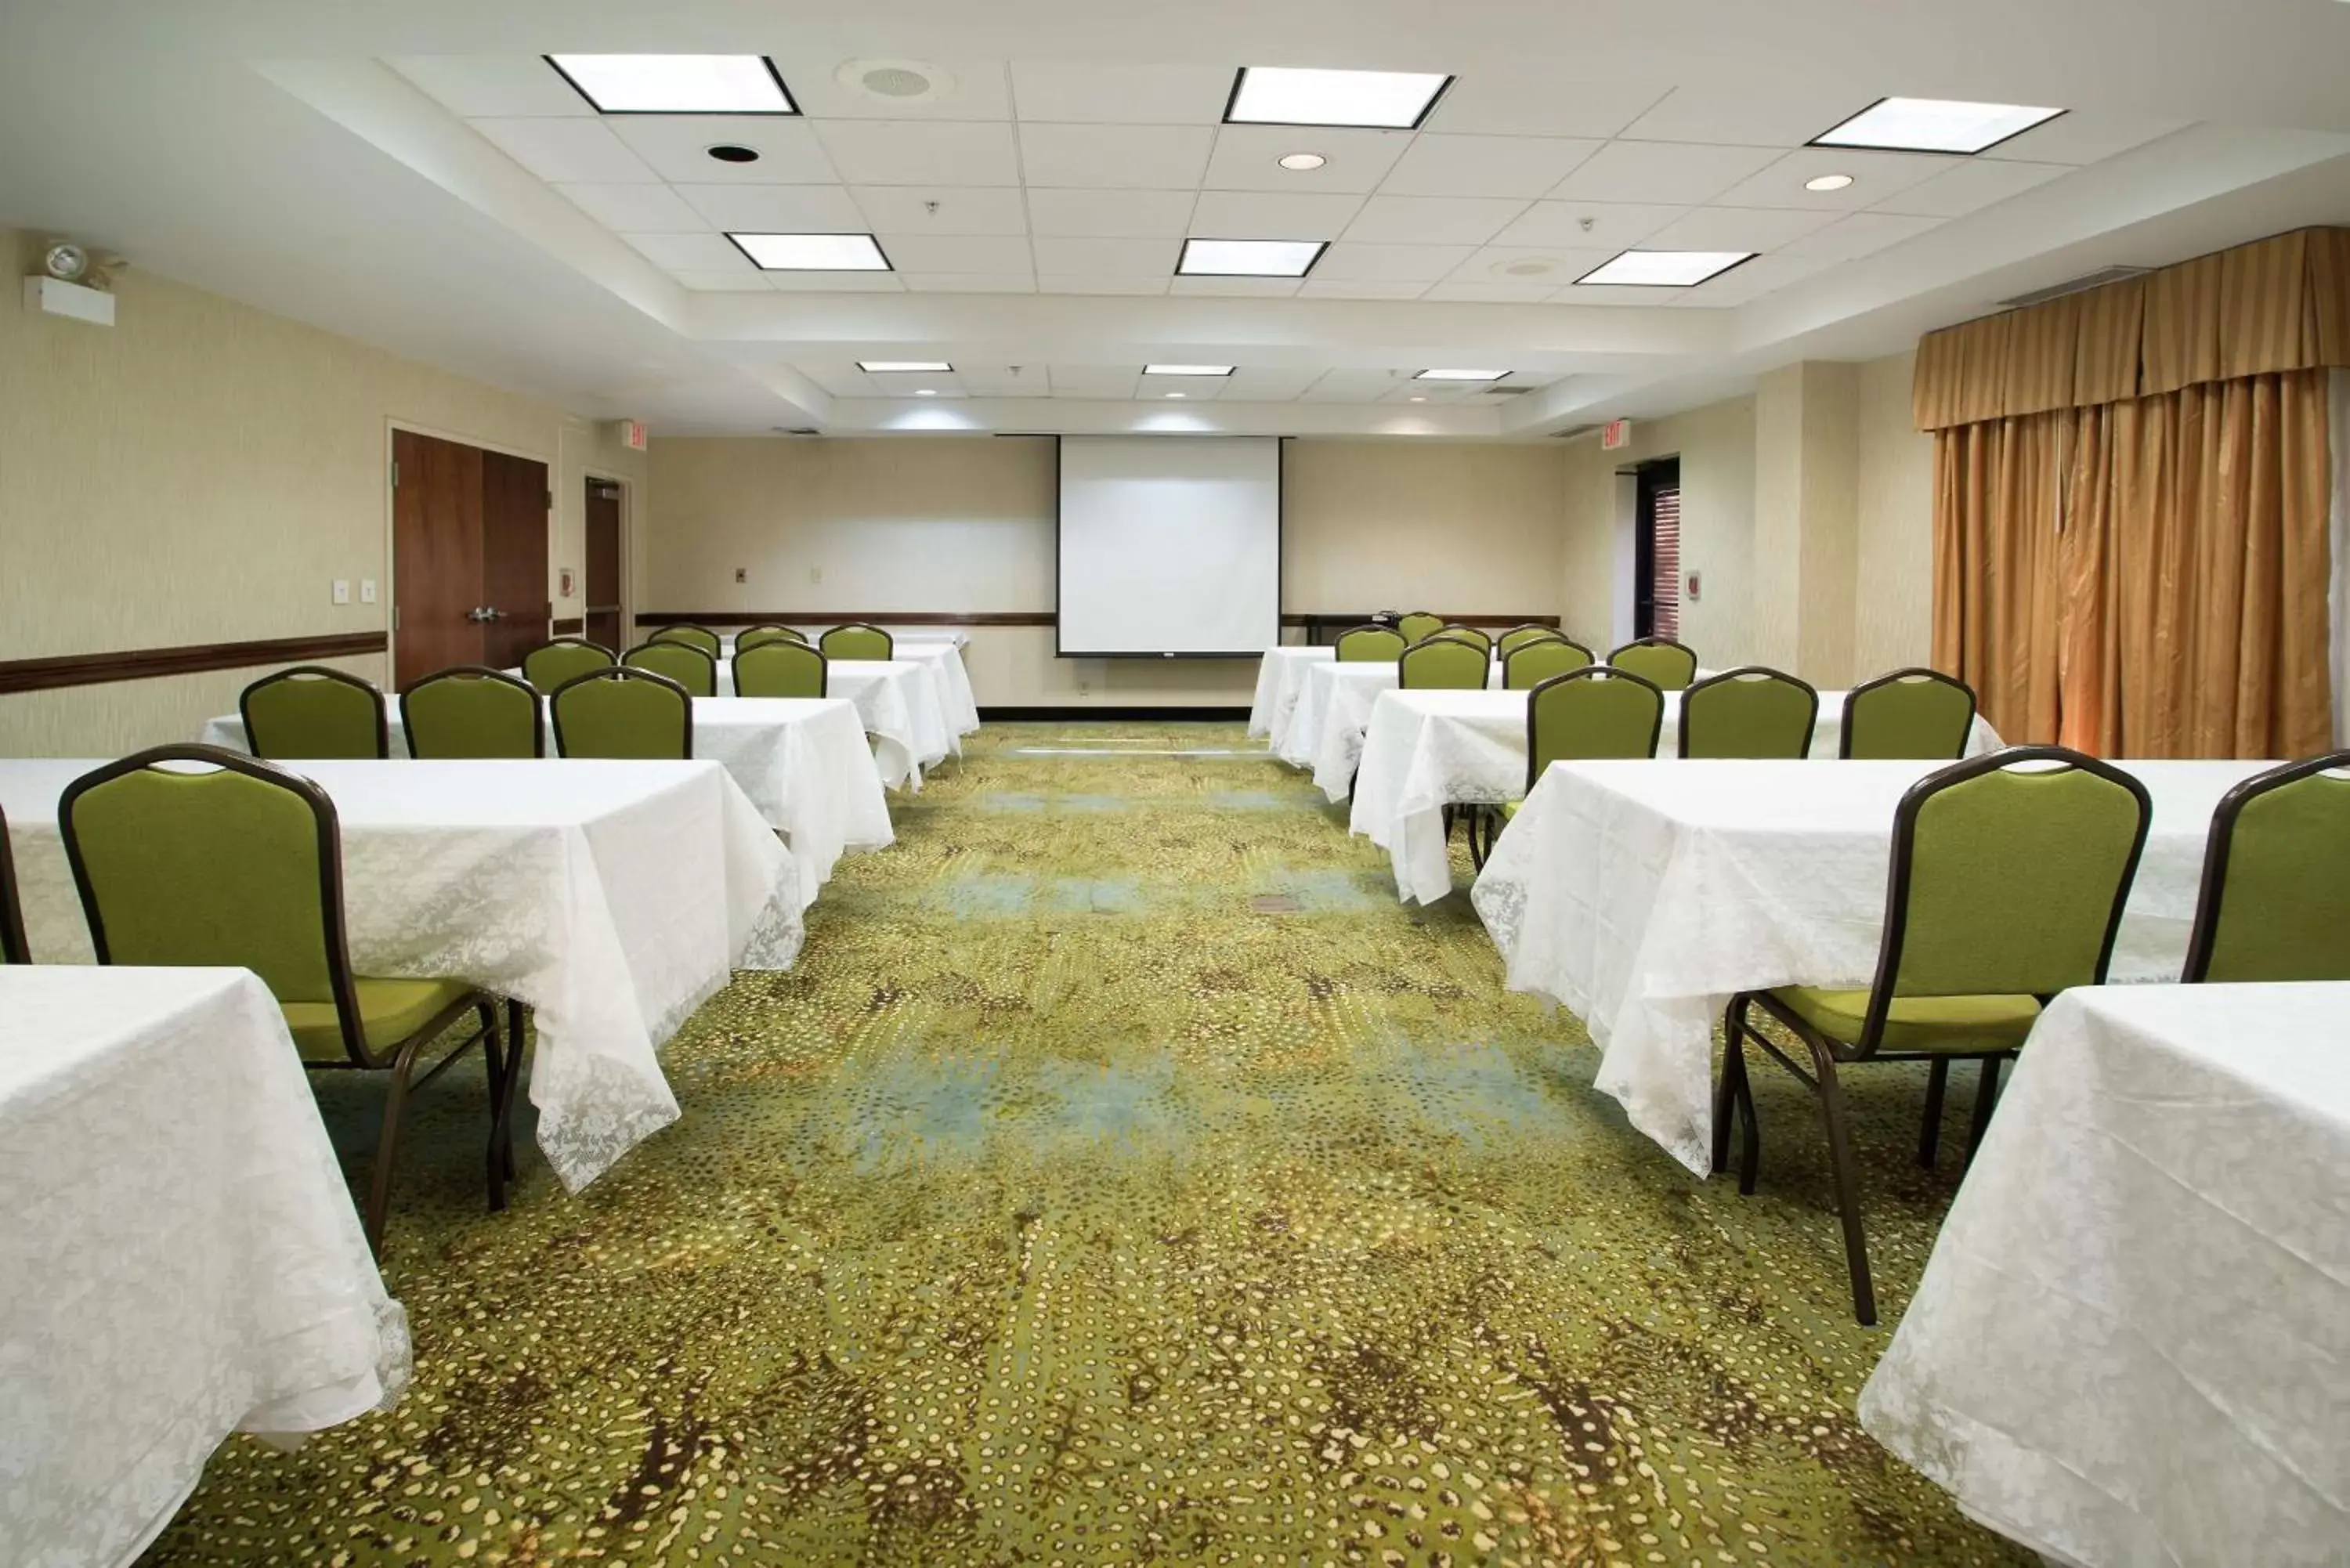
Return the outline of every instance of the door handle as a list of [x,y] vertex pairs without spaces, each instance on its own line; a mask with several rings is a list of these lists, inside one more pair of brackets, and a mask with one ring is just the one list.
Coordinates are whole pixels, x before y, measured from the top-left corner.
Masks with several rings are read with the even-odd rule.
[[466,618],[470,622],[480,623],[487,623],[504,618],[504,613],[492,607],[478,607],[467,612]]

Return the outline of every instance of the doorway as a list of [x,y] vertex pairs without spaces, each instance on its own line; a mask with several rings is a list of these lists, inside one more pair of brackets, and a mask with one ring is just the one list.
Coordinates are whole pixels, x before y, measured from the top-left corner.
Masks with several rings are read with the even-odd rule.
[[1634,636],[1679,639],[1680,597],[1680,485],[1679,460],[1675,457],[1641,463],[1635,471],[1636,504],[1634,596]]
[[546,597],[549,490],[545,462],[404,430],[393,431],[393,516],[392,614],[395,682],[401,687],[437,670],[463,663],[508,669],[547,637],[552,607]]
[[623,489],[617,482],[590,475],[586,480],[585,534],[584,636],[615,653],[622,650]]

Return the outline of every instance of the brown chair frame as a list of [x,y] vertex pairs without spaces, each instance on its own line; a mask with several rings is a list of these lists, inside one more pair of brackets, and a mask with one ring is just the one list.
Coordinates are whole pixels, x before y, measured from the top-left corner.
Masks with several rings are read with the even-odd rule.
[[1794,674],[1763,665],[1742,666],[1693,681],[1679,692],[1680,701],[1677,728],[1677,755],[1690,757],[1689,745],[1691,699],[1703,691],[1749,676],[1762,675],[1800,689],[1809,699],[1809,715],[1804,728],[1805,744],[1796,758],[1809,758],[1810,745],[1817,727],[1819,699],[1816,688]]
[[296,665],[277,670],[251,682],[239,694],[239,716],[245,732],[246,743],[254,756],[264,756],[254,731],[249,698],[255,690],[298,676],[324,677],[360,690],[369,694],[374,705],[377,761],[390,759],[387,707],[382,691],[369,681],[339,670],[319,665]]
[[0,813],[0,964],[27,964],[32,961],[22,915],[5,811]]
[[2251,803],[2267,794],[2319,774],[2350,770],[2350,748],[2288,763],[2262,773],[2231,787],[2216,805],[2209,833],[2196,913],[2181,976],[2182,983],[2205,983],[2224,912],[2223,897],[2237,818]]
[[893,634],[885,628],[868,622],[847,622],[829,628],[815,640],[813,645],[829,659],[833,657],[823,648],[824,639],[835,631],[849,629],[866,630],[877,633],[885,639],[885,659],[894,659],[895,639]]
[[675,692],[687,704],[682,758],[691,761],[693,734],[692,705],[696,699],[681,684],[656,671],[632,666],[616,664],[606,669],[586,672],[562,683],[548,697],[548,710],[558,756],[568,757],[564,739],[560,705],[554,701],[565,691],[590,680],[650,680]]
[[1858,700],[1864,693],[1921,677],[1961,691],[1968,699],[1968,722],[1961,731],[1959,750],[1952,753],[1953,760],[1962,757],[1980,709],[1977,696],[1970,685],[1941,671],[1925,667],[1905,667],[1856,684],[1847,691],[1839,720],[1838,759],[1851,759],[1851,722]]
[[542,694],[525,680],[484,665],[456,665],[420,677],[399,693],[403,732],[411,759],[432,760],[417,745],[417,732],[411,716],[409,700],[411,693],[427,683],[457,675],[484,678],[518,689],[530,698],[532,707],[533,758],[545,758],[546,721]]
[[584,647],[601,652],[616,666],[619,660],[619,654],[613,649],[584,637],[566,635],[550,638],[525,651],[517,667],[524,671],[523,679],[528,684],[527,665],[530,655],[552,647]]

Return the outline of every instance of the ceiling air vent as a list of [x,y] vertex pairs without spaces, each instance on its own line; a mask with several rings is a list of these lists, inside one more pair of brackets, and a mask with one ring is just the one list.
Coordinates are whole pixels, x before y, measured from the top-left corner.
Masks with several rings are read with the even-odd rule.
[[1527,386],[1493,386],[1482,389],[1482,395],[1489,398],[1512,398],[1523,396],[1535,389]]
[[2023,307],[2143,275],[2152,269],[2127,265],[2113,265],[2049,286],[1999,302],[2002,308]]
[[1570,427],[1552,432],[1553,436],[1559,439],[1573,439],[1597,431],[1601,427],[1596,424],[1584,424]]

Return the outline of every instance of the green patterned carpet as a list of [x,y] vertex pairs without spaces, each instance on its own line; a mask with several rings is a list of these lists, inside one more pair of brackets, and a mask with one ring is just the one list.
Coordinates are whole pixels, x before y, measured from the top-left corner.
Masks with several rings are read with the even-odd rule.
[[[685,1116],[572,1199],[528,1152],[516,1206],[494,1218],[480,1207],[478,1076],[422,1096],[390,1226],[387,1279],[413,1317],[418,1377],[400,1409],[327,1433],[294,1456],[234,1439],[149,1564],[700,1563],[887,1564],[2004,1563],[2029,1560],[1978,1529],[1858,1430],[1854,1399],[1910,1292],[1954,1181],[1909,1164],[1922,1080],[1897,1067],[1851,1075],[1885,1329],[1854,1325],[1812,1102],[1776,1068],[1757,1068],[1765,1162],[1758,1196],[1692,1179],[1588,1087],[1596,1059],[1574,1021],[1501,991],[1499,961],[1462,896],[1428,911],[1398,905],[1384,856],[1234,725],[991,725],[965,760],[896,808],[899,846],[843,862],[793,972],[740,977],[664,1053]],[[372,1090],[337,1085],[328,1118],[362,1173]]]

